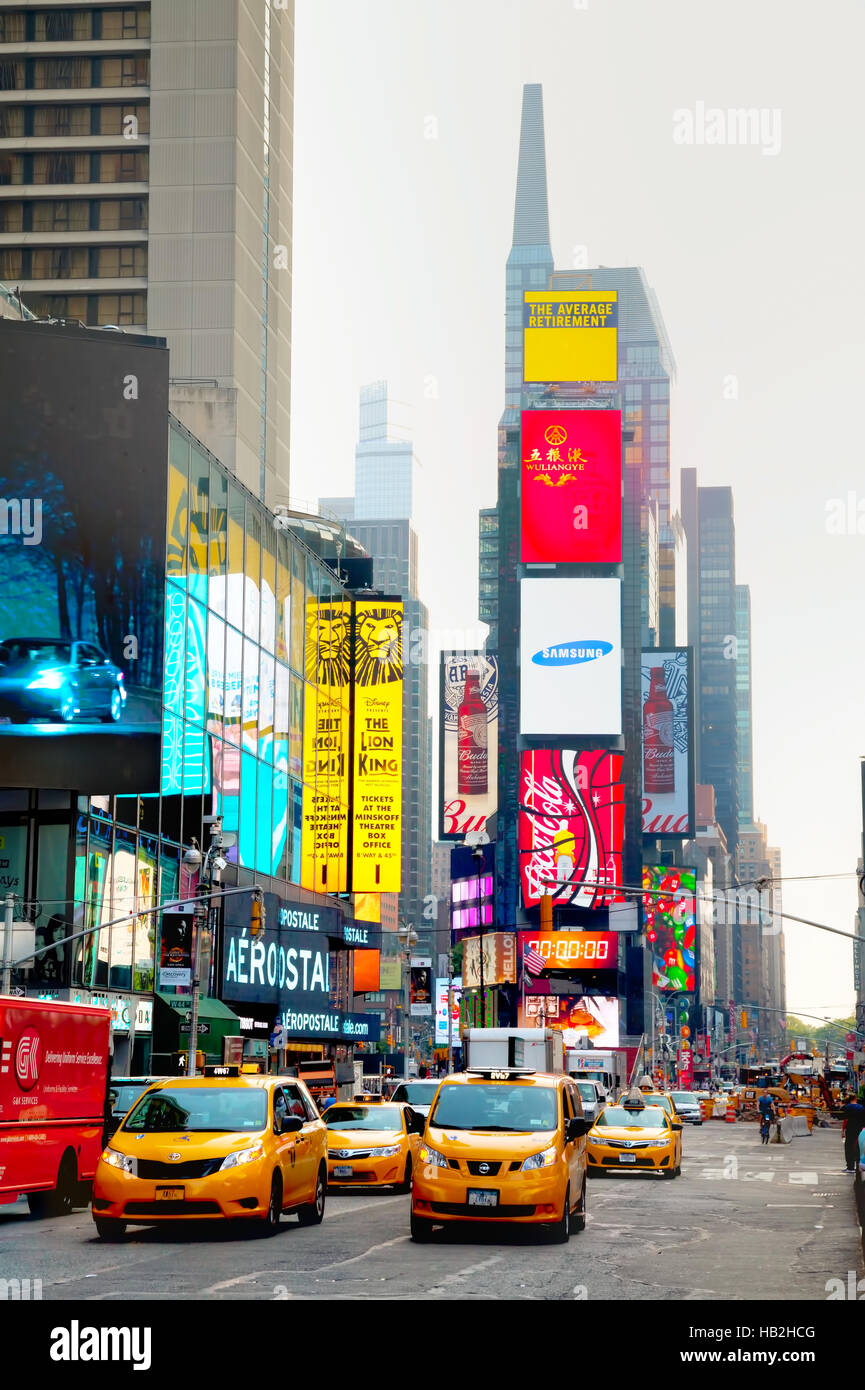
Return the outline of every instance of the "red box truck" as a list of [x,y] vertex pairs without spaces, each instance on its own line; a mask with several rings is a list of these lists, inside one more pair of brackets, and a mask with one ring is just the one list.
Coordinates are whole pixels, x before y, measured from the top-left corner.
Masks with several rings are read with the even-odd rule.
[[70,1211],[79,1184],[92,1180],[101,1150],[109,1066],[111,1015],[108,1009],[59,1002],[0,996],[0,1204],[12,1201],[25,1192],[34,1215],[57,1215]]

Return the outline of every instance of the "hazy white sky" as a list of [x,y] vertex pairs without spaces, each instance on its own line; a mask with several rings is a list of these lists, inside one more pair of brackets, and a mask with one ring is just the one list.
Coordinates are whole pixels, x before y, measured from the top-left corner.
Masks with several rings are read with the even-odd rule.
[[[465,630],[477,622],[477,510],[496,501],[496,433],[504,386],[504,273],[511,237],[522,84],[541,81],[544,89],[551,242],[557,268],[568,268],[585,245],[590,265],[641,265],[657,294],[678,366],[671,425],[674,490],[681,467],[695,466],[702,484],[733,486],[739,580],[752,592],[756,813],[783,852],[785,910],[851,931],[856,901],[854,869],[860,845],[859,756],[865,753],[862,577],[865,572],[865,485],[855,411],[864,369],[860,70],[865,14],[856,0],[819,7],[798,0],[455,0],[297,0],[294,213],[292,493],[301,499],[352,491],[359,386],[382,377],[407,406],[424,479],[415,522],[421,538],[421,581],[434,629]],[[838,937],[786,924],[789,1009],[839,1016],[852,1010],[852,947]],[[697,110],[765,110],[761,144],[676,144],[674,111]],[[862,535],[827,531],[827,506],[851,492],[862,502]],[[724,393],[728,376],[736,376],[737,400]],[[804,875],[847,875],[808,883]]]

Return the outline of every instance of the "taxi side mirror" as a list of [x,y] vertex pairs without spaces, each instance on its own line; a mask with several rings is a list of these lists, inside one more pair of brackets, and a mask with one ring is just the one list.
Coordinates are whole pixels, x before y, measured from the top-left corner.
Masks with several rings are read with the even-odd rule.
[[406,1116],[407,1126],[407,1130],[409,1134],[423,1135],[425,1128],[426,1121],[424,1116],[414,1111],[409,1111]]
[[565,1134],[566,1142],[571,1142],[586,1135],[592,1127],[593,1121],[585,1117],[571,1117],[566,1121]]
[[671,1121],[669,1126],[672,1131],[682,1131],[684,1127],[683,1122],[677,1121]]
[[291,1133],[300,1131],[303,1127],[304,1121],[300,1116],[289,1114],[275,1118],[274,1129],[275,1133],[280,1134]]

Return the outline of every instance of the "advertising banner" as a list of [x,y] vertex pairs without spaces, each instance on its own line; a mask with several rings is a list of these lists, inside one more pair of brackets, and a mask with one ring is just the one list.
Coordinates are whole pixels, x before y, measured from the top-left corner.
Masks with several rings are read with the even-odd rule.
[[194,941],[194,926],[193,905],[189,903],[186,907],[170,908],[163,912],[160,939],[159,989],[171,991],[181,987],[190,987],[192,977],[192,956]]
[[518,933],[521,958],[525,959],[527,951],[533,951],[543,958],[546,967],[555,970],[585,970],[616,969],[618,964],[618,936],[613,932],[522,931]]
[[586,737],[620,736],[622,729],[621,690],[621,581],[616,578],[550,578],[524,578],[520,585],[521,613],[520,648],[520,732],[525,736]]
[[433,1011],[432,998],[433,983],[432,979],[431,958],[422,957],[411,958],[410,969],[410,1013],[412,1017],[430,1017]]
[[380,988],[383,991],[402,989],[402,963],[399,959],[391,960],[382,960],[380,967]]
[[[436,1009],[435,1014],[435,1046],[439,1047],[448,1045],[448,979],[439,977],[435,982]],[[453,1046],[460,1046],[460,1005],[462,982],[461,977],[453,977],[451,996],[452,1003],[451,1012],[451,1041]]]
[[643,868],[643,901],[646,935],[652,954],[652,988],[658,991],[694,991],[696,962],[696,869],[658,866]]
[[624,829],[624,786],[622,780],[622,755],[596,750],[581,752],[566,749],[525,751],[521,756],[518,844],[523,903],[526,908],[537,906],[542,895],[551,893],[554,904],[601,909],[624,899],[615,886],[622,884],[622,856]]
[[354,967],[353,982],[354,993],[378,992],[380,988],[380,975],[381,953],[379,949],[362,949],[354,951],[352,957]]
[[478,651],[442,652],[440,681],[439,776],[440,801],[439,836],[441,840],[462,840],[469,831],[486,831],[487,820],[497,809],[498,729],[498,658]]
[[523,311],[524,381],[530,383],[617,381],[617,340],[618,318],[617,292],[608,290],[525,292]]
[[621,563],[621,416],[618,410],[523,410],[521,418],[521,561],[527,562],[584,563]]
[[0,376],[4,402],[0,451],[0,783],[7,786],[70,788],[78,791],[143,793],[158,791],[162,710],[168,454],[168,351],[154,340],[0,318]]
[[355,892],[399,893],[401,886],[401,842],[403,678],[402,639],[403,603],[393,599],[356,601],[353,636],[353,678],[354,708],[352,885]]
[[350,866],[348,860],[350,709],[351,603],[347,601],[323,602],[313,597],[307,599],[305,625],[305,668],[303,738],[303,799],[301,885],[309,890],[323,892],[347,892]]
[[[483,935],[483,987],[502,984],[512,984],[517,982],[517,937],[515,933],[490,932]],[[463,938],[463,965],[462,976],[464,989],[480,988],[481,982],[481,966],[480,937]]]
[[651,649],[642,651],[641,668],[642,739],[642,831],[653,838],[691,838],[694,833],[694,770],[691,648]]
[[588,1037],[596,1049],[619,1047],[619,999],[613,996],[601,996],[537,995],[527,994],[519,1010],[520,1027],[551,1027],[563,1030],[565,1046],[581,1046]]

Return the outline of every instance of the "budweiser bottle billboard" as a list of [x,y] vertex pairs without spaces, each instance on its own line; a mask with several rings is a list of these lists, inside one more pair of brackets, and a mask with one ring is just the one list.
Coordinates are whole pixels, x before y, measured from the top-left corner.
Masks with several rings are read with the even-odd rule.
[[458,795],[486,795],[488,787],[487,712],[480,693],[479,672],[467,671],[464,695],[458,709]]
[[652,667],[650,675],[650,691],[643,707],[643,786],[646,793],[664,794],[675,791],[673,724],[673,706],[666,693],[663,667]]

